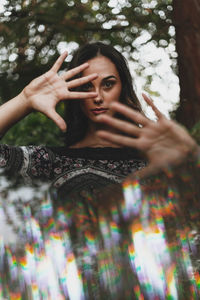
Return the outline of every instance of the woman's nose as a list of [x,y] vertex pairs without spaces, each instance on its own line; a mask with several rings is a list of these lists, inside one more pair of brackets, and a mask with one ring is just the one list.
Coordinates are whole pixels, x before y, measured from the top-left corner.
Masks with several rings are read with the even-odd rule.
[[93,100],[96,105],[99,105],[103,103],[103,97],[101,93],[99,92],[101,91],[96,91],[97,93],[97,95]]
[[101,98],[95,98],[94,101],[95,104],[98,105],[102,104],[103,103],[103,99]]

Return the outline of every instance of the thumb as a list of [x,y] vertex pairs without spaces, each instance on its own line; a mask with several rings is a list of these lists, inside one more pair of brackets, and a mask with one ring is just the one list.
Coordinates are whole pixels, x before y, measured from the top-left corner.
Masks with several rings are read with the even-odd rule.
[[63,132],[66,132],[67,128],[66,122],[64,120],[56,111],[52,110],[50,111],[49,111],[47,115]]
[[160,171],[164,169],[164,166],[161,167],[152,165],[153,164],[149,164],[149,165],[137,171],[130,175],[129,174],[130,178],[133,176],[139,178],[140,180],[143,179],[148,178],[150,176],[158,174]]

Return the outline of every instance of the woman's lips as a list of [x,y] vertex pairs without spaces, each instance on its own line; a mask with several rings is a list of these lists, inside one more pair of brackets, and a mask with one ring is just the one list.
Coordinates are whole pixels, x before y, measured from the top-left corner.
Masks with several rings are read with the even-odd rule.
[[106,113],[108,109],[104,108],[100,108],[91,110],[93,113],[93,114],[98,115],[99,114]]

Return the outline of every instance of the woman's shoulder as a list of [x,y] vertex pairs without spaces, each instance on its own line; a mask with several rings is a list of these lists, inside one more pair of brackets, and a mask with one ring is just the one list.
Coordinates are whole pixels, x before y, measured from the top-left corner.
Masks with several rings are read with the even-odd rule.
[[28,160],[35,158],[40,159],[44,158],[45,159],[49,159],[49,157],[53,156],[53,153],[49,147],[41,145],[28,145],[20,146],[4,144],[0,144],[0,153],[1,159],[3,158],[9,162]]

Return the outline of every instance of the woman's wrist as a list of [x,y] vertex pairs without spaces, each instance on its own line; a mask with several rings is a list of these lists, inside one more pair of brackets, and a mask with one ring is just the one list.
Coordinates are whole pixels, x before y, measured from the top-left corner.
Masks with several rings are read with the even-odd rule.
[[19,96],[19,99],[20,103],[23,107],[24,112],[27,114],[32,113],[30,112],[34,111],[31,99],[31,96],[26,86],[22,91],[18,96]]

